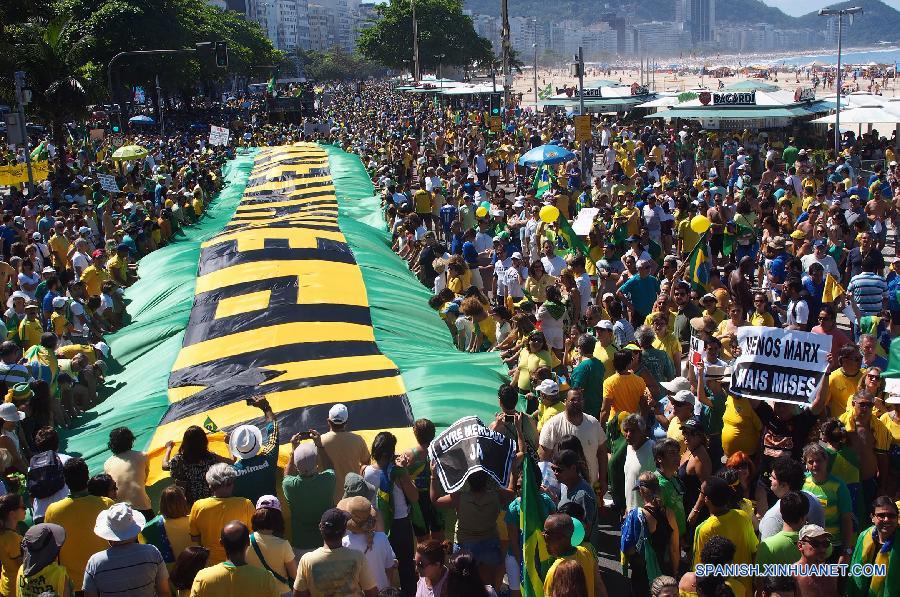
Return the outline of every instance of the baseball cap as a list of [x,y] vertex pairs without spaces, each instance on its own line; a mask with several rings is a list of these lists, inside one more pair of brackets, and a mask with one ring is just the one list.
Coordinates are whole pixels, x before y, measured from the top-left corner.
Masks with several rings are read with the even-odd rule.
[[676,402],[685,403],[693,405],[696,401],[696,398],[693,393],[689,390],[680,390],[670,399]]
[[62,296],[58,296],[53,298],[51,302],[53,308],[61,308],[66,306],[67,302],[66,298]]
[[42,274],[55,274],[56,272],[55,268],[54,268],[50,266],[45,266],[42,270]]
[[716,301],[718,300],[716,296],[711,293],[706,293],[701,299],[701,303],[710,300]]
[[622,349],[622,350],[635,351],[641,351],[640,347],[634,343],[630,343],[625,345]]
[[347,422],[349,415],[347,407],[343,403],[338,403],[331,407],[328,414],[328,420],[333,423],[338,424],[343,424]]
[[522,256],[520,252],[513,252],[511,256],[512,259],[517,259],[521,260],[522,258]]
[[609,320],[600,320],[595,326],[595,328],[609,331],[613,331],[614,327],[613,328],[613,323]]
[[690,391],[692,386],[689,380],[683,376],[679,376],[668,382],[660,382],[660,385],[668,391],[673,393],[677,393],[681,391]]
[[831,537],[831,534],[826,531],[825,529],[818,525],[812,524],[807,524],[802,527],[799,533],[799,540],[803,540],[811,538],[824,537]]
[[38,241],[42,240],[42,235],[38,232],[34,232],[32,235],[32,239]]
[[346,530],[347,520],[349,515],[342,510],[335,508],[331,508],[323,513],[320,520],[319,527],[322,532],[332,536],[339,535],[343,535]]
[[814,247],[826,247],[828,242],[823,239],[818,239],[813,243]]
[[538,384],[535,389],[541,393],[547,395],[553,395],[558,394],[559,390],[559,385],[554,381],[550,379],[545,379]]
[[273,509],[281,511],[281,506],[280,502],[276,496],[272,495],[264,495],[257,499],[256,505],[256,509],[260,509],[264,508]]

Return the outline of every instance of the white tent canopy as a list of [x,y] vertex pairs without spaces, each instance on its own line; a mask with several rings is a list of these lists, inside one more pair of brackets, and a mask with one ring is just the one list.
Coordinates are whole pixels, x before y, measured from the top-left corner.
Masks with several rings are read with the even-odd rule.
[[[900,123],[900,111],[894,111],[879,104],[870,103],[870,104],[855,107],[845,110],[841,110],[840,117],[841,124],[867,124],[890,123]],[[830,114],[830,115],[816,119],[810,122],[817,124],[834,124],[836,120],[836,114]]]

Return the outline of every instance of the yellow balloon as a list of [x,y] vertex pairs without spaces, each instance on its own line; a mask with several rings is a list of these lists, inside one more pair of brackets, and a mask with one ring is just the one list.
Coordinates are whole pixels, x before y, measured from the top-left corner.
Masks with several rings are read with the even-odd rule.
[[708,231],[711,225],[710,220],[705,216],[701,215],[697,215],[692,218],[690,222],[690,226],[692,230],[698,234],[702,234]]
[[488,212],[486,208],[482,206],[479,206],[476,210],[475,212],[477,217],[482,218],[486,216]]
[[555,221],[559,218],[560,212],[558,208],[552,205],[545,205],[540,209],[539,216],[541,220],[545,223],[551,223]]

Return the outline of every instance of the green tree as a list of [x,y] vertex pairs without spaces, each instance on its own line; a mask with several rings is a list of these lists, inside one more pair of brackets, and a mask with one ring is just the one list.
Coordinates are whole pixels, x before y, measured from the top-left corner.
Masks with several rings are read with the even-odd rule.
[[[471,18],[463,13],[463,0],[415,0],[416,19],[418,24],[418,40],[420,69],[435,71],[441,62],[445,65],[467,66],[474,63],[490,61],[492,55],[490,42],[476,33]],[[372,26],[362,30],[356,46],[365,58],[396,69],[404,68],[412,60],[412,9],[410,0],[392,0],[374,7],[377,17]],[[445,55],[442,61],[437,57],[441,54]]]
[[61,166],[66,163],[66,123],[85,115],[88,100],[87,83],[96,72],[95,65],[86,58],[86,52],[93,42],[90,37],[81,35],[76,31],[72,20],[58,17],[51,21],[36,17],[17,28],[13,48],[21,60],[20,66],[27,74],[27,82],[32,91],[32,102],[28,111],[35,111],[49,123],[53,141],[57,148],[57,157]]
[[349,53],[336,46],[327,52],[309,51],[308,52],[298,51],[299,56],[303,62],[305,76],[310,79],[319,81],[361,79],[381,73],[385,70],[382,66],[358,56]]

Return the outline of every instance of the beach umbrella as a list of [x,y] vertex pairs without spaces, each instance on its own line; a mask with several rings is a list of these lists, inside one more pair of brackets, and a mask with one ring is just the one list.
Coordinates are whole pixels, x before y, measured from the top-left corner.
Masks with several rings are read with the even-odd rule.
[[[900,123],[900,113],[892,111],[879,104],[869,104],[845,110],[841,110],[840,119],[841,124],[866,124],[889,123]],[[816,124],[835,124],[835,115],[832,114],[810,121]]]
[[551,145],[547,144],[530,150],[521,157],[518,162],[520,166],[538,166],[546,164],[552,165],[567,161],[575,157],[574,153],[556,145]]
[[128,123],[137,124],[145,124],[149,125],[151,124],[155,124],[155,120],[152,117],[144,115],[138,115],[130,118]]
[[116,150],[112,155],[112,160],[123,161],[137,159],[141,159],[147,156],[148,154],[147,150],[143,147],[138,145],[127,145],[129,146],[124,146]]

